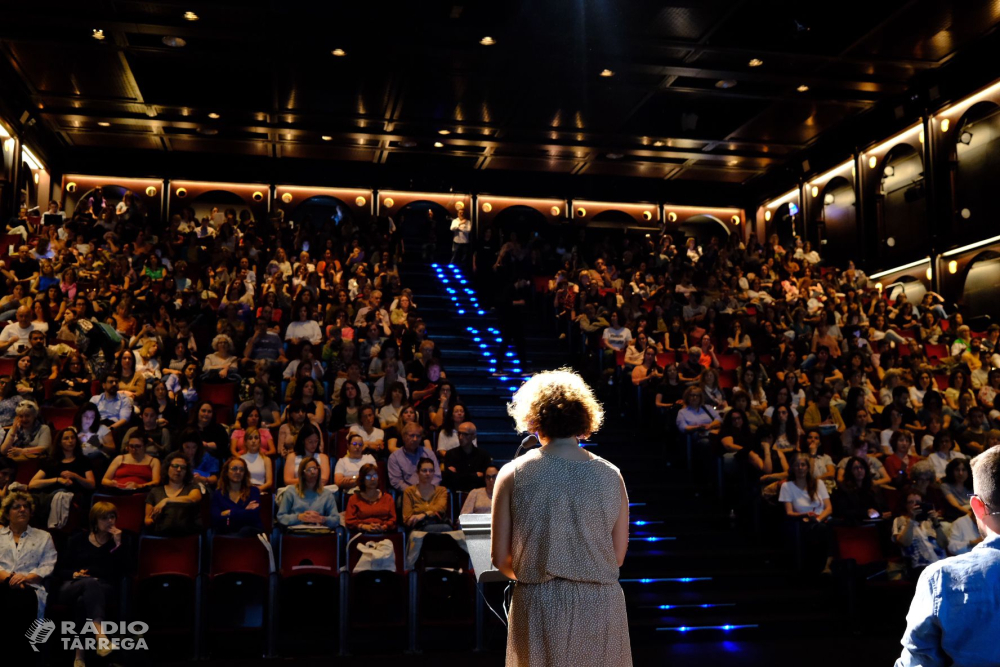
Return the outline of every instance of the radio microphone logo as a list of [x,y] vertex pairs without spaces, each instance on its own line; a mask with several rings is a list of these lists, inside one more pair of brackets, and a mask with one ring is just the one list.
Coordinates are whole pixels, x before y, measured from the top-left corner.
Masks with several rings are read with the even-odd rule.
[[56,623],[49,619],[35,619],[29,627],[25,634],[34,652],[40,652],[36,645],[45,643],[51,636],[56,629]]

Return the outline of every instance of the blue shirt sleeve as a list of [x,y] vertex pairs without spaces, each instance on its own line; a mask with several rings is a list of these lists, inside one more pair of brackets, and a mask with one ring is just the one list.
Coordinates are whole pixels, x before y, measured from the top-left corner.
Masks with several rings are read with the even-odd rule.
[[944,667],[952,662],[944,654],[941,643],[941,629],[938,617],[937,600],[939,600],[941,572],[939,568],[929,568],[920,575],[907,617],[907,627],[901,640],[903,648],[900,658],[895,662],[895,667]]

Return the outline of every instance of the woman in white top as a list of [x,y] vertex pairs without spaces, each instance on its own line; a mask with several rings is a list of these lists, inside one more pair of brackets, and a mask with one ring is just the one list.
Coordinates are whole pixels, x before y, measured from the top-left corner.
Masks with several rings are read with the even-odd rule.
[[285,338],[294,345],[298,345],[305,341],[309,341],[314,345],[319,345],[322,341],[322,332],[318,323],[309,317],[309,308],[304,305],[300,305],[298,309],[298,320],[290,323],[287,328]]
[[806,552],[818,557],[822,554],[826,559],[823,573],[829,573],[832,560],[832,534],[826,522],[832,514],[832,506],[826,486],[815,479],[809,459],[805,456],[792,454],[790,464],[789,479],[783,483],[779,495],[779,502],[783,502],[787,518],[803,523],[801,534],[805,542]]
[[365,445],[363,437],[357,433],[353,433],[348,436],[348,450],[346,455],[337,461],[334,473],[334,483],[343,490],[350,490],[355,488],[358,484],[360,470],[363,465],[368,464],[376,465],[376,460],[371,454],[363,453]]
[[294,448],[294,454],[286,458],[283,473],[283,480],[285,485],[293,485],[297,483],[300,465],[303,459],[312,458],[318,462],[320,467],[320,486],[326,486],[330,479],[330,469],[328,456],[320,451],[321,438],[319,431],[313,424],[308,423],[303,425],[296,438]]
[[350,426],[350,434],[358,434],[364,442],[365,449],[377,453],[382,452],[385,448],[385,433],[382,429],[375,426],[375,408],[371,405],[366,405],[360,408],[359,417],[359,423]]
[[406,398],[406,390],[403,384],[399,382],[395,382],[389,386],[388,391],[390,399],[378,412],[379,422],[383,429],[388,429],[396,427]]
[[457,426],[465,421],[468,421],[466,407],[460,403],[455,403],[449,413],[445,415],[444,422],[437,435],[437,439],[436,454],[441,462],[446,452],[459,446]]
[[910,401],[911,406],[914,411],[918,411],[922,409],[926,394],[930,392],[938,391],[934,385],[930,371],[922,370],[917,377],[914,385],[909,387]]
[[932,453],[927,457],[934,469],[936,480],[940,481],[945,475],[948,463],[955,459],[966,459],[966,455],[955,449],[955,445],[951,433],[945,430],[941,430],[934,438]]
[[492,501],[495,484],[499,469],[494,465],[488,465],[484,473],[485,484],[485,488],[477,488],[472,490],[468,495],[461,508],[460,514],[490,514],[492,510]]
[[243,443],[246,449],[241,458],[245,461],[251,484],[256,487],[262,492],[272,490],[274,486],[273,479],[273,467],[270,458],[261,454],[261,437],[260,432],[256,427],[248,426],[245,431],[243,437]]

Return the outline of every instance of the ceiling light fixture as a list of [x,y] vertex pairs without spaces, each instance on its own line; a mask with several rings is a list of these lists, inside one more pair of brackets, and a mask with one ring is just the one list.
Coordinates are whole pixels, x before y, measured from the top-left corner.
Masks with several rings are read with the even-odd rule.
[[658,140],[653,142],[653,146],[656,147],[660,147],[664,146],[664,142],[660,140]]
[[741,224],[741,219],[740,215],[736,214],[735,214],[731,216],[731,221],[734,225],[738,225]]
[[950,119],[946,118],[941,121],[941,128],[942,132],[947,132],[950,126]]
[[772,216],[772,214],[770,210],[766,210],[764,214],[764,217],[765,221],[770,221]]
[[479,43],[484,46],[491,46],[496,44],[496,40],[489,36],[484,36]]
[[95,40],[102,41],[106,38],[103,29],[93,29],[92,36]]
[[362,196],[358,196],[355,200],[356,205],[360,207],[365,205],[366,203],[366,198]]
[[960,212],[961,217],[964,219],[969,219],[971,216],[971,210],[968,208],[963,208]]
[[561,211],[559,206],[553,206],[550,208],[550,212],[552,216],[557,216],[559,215]]
[[198,14],[192,11],[187,11],[183,13],[183,18],[188,21],[196,21],[200,18]]
[[721,89],[728,89],[736,86],[738,81],[731,79],[724,79],[716,82],[714,87]]
[[394,200],[390,197],[388,197],[383,200],[383,204],[384,204],[386,208],[392,208],[394,204]]
[[346,56],[346,51],[340,48],[336,48],[331,51],[332,55],[336,56],[337,57],[342,57]]
[[332,136],[328,135],[322,135],[321,138],[324,141],[330,141],[332,140]]
[[751,67],[759,67],[759,66],[763,65],[763,60],[762,60],[758,58],[753,58],[749,61],[748,65]]
[[956,260],[951,260],[948,265],[948,267],[949,273],[954,274],[957,272],[958,265]]
[[678,218],[677,213],[672,211],[667,213],[667,218],[669,222],[676,222]]
[[167,46],[174,48],[181,48],[187,45],[186,40],[180,37],[172,36],[164,36],[162,39],[162,43]]
[[602,77],[609,78],[614,76],[615,72],[612,70],[606,68],[601,71],[599,75]]
[[293,200],[293,196],[291,193],[285,192],[287,193],[282,194],[281,198],[283,202],[287,204],[289,203]]
[[877,157],[873,155],[874,156],[870,156],[868,161],[868,165],[870,169],[874,169],[877,164]]
[[832,205],[835,201],[835,195],[832,193],[827,193],[824,197],[824,205]]
[[813,198],[817,197],[819,193],[819,189],[817,185],[813,185],[811,189],[811,195]]
[[439,135],[441,135],[445,136],[451,134],[450,130],[445,129],[441,129],[437,131]]
[[150,197],[156,196],[157,192],[157,188],[154,186],[148,186],[145,191],[146,195]]
[[884,169],[883,173],[886,178],[894,176],[894,167],[890,165],[887,165]]
[[97,124],[102,127],[110,127],[110,123],[111,122],[101,121],[97,123]]
[[434,142],[434,147],[437,148],[443,148],[444,146],[445,145],[441,142]]
[[809,86],[804,84],[802,84],[798,86],[796,90],[799,92],[806,92],[809,90]]
[[482,205],[482,210],[487,213],[488,213],[492,211],[492,204],[488,202],[487,202]]
[[973,134],[967,130],[961,133],[959,138],[959,142],[965,145],[970,145],[972,140]]
[[215,112],[211,112],[207,114],[208,118],[213,119],[219,119],[221,115]]

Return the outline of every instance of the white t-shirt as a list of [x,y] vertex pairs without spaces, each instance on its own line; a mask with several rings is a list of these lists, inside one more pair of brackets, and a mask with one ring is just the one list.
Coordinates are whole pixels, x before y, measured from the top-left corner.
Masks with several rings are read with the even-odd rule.
[[30,348],[30,334],[37,329],[36,325],[31,324],[26,328],[22,328],[19,323],[15,321],[5,326],[0,334],[0,342],[6,343],[10,341],[14,341],[6,351],[6,356],[19,356]]
[[630,330],[625,327],[621,327],[614,329],[610,326],[604,329],[603,335],[603,339],[607,342],[608,346],[616,350],[624,351],[632,340],[632,335]]
[[360,435],[366,444],[373,441],[385,440],[385,434],[382,429],[375,427],[370,435],[358,424],[355,424],[350,427],[348,436],[355,434]]
[[349,477],[357,477],[362,466],[366,464],[376,465],[376,461],[372,455],[368,454],[363,454],[359,459],[351,459],[348,454],[338,460],[335,467],[335,474],[340,474]]
[[950,532],[948,530],[948,552],[952,555],[960,555],[970,551],[969,543],[982,537],[975,522],[969,515],[965,515],[951,524]]
[[447,451],[455,448],[459,446],[458,432],[456,428],[450,435],[445,433],[443,429],[438,432],[436,451]]
[[304,321],[296,321],[289,324],[286,330],[285,340],[290,340],[294,338],[308,340],[314,345],[320,344],[322,340],[322,332],[317,322],[313,320],[308,320]]
[[781,486],[779,497],[779,502],[791,502],[794,511],[798,513],[806,513],[813,512],[819,515],[823,510],[825,505],[824,501],[830,497],[825,484],[817,483],[815,499],[810,498],[806,490],[799,488],[794,482],[788,481]]

